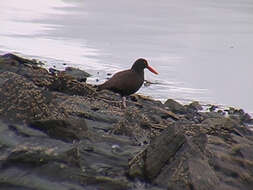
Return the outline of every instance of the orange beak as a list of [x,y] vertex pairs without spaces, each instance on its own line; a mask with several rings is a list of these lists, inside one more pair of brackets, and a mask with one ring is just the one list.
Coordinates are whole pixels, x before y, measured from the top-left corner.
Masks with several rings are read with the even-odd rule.
[[156,71],[156,70],[149,66],[147,66],[147,70],[148,68],[152,73],[157,74],[159,73]]

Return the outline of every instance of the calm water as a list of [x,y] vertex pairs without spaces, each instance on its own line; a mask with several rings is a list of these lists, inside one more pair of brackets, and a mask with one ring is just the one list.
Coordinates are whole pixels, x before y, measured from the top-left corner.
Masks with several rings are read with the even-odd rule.
[[240,107],[253,113],[253,74],[253,0],[247,0],[149,0],[129,1],[119,0],[109,0],[105,1],[93,0],[45,0],[41,1],[25,0],[0,0],[0,53],[9,52],[15,52],[28,57],[36,58],[46,61],[47,68],[54,65],[59,69],[63,69],[65,65],[78,67],[94,74],[89,82],[94,84],[96,79],[104,80],[107,73],[113,73],[120,70],[129,68],[138,57],[145,57],[149,62],[160,74],[156,76],[146,70],[145,76],[147,80],[159,83],[141,89],[140,92],[158,99],[165,100],[170,97],[183,102],[194,100],[199,100],[203,103],[213,103]]

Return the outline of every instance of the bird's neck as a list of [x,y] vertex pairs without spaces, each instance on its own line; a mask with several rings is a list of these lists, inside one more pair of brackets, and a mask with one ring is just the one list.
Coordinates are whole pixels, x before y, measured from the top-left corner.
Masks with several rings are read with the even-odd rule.
[[144,69],[139,67],[134,64],[131,69],[133,71],[139,74],[144,76]]
[[135,69],[131,68],[132,71],[137,73],[138,75],[143,76],[144,76],[144,70],[143,69],[133,68]]

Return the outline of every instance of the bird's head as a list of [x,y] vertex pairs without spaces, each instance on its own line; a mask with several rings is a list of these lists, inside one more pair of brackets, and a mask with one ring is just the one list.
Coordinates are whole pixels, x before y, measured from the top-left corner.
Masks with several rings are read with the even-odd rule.
[[144,72],[142,71],[146,68],[149,69],[152,73],[157,74],[158,74],[158,72],[150,66],[148,64],[147,60],[143,59],[144,58],[140,58],[136,60],[131,69],[137,72]]

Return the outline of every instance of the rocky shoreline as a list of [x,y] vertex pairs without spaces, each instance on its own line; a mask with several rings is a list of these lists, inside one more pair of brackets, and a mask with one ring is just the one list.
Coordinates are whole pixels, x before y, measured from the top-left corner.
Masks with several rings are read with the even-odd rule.
[[17,189],[40,190],[60,189],[65,190],[102,189],[115,190],[136,189],[161,190],[165,189],[174,190],[221,190],[225,189],[236,190],[242,189],[251,190],[253,186],[253,132],[249,129],[248,124],[253,124],[253,120],[250,115],[239,109],[218,110],[214,104],[207,112],[200,111],[202,108],[197,101],[185,106],[169,98],[164,104],[159,101],[135,94],[127,98],[127,109],[121,109],[120,96],[109,91],[97,92],[94,86],[86,83],[87,74],[73,68],[69,68],[65,71],[49,70],[44,69],[38,61],[25,59],[11,54],[0,56],[0,171],[0,189],[11,190]]

